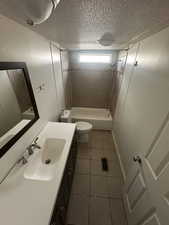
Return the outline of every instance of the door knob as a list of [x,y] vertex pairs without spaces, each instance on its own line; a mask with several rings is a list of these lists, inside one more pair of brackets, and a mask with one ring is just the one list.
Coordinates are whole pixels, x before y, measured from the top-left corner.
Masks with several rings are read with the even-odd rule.
[[134,156],[133,159],[134,162],[138,162],[140,165],[142,162],[142,160],[140,156]]

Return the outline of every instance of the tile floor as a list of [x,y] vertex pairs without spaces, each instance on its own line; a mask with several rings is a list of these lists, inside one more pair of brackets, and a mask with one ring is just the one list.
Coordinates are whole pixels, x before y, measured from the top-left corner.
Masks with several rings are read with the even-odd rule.
[[[114,148],[112,136],[109,131],[92,131],[89,143],[88,145],[84,144],[79,145],[77,162],[76,167],[74,179],[72,188],[72,192],[69,205],[67,217],[67,224],[70,225],[127,225],[123,204],[121,195],[122,191],[122,186],[123,182],[117,157]],[[108,163],[109,171],[106,172],[102,170],[101,158],[107,157]]]

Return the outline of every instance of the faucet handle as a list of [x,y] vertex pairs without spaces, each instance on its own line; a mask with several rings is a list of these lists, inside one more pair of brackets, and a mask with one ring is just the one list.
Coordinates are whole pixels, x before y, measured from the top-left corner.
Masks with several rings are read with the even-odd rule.
[[41,146],[37,144],[34,144],[34,147],[38,149],[41,149]]
[[27,147],[28,153],[30,155],[32,155],[34,153],[33,148],[33,146],[31,145]]
[[36,137],[33,141],[34,144],[37,144],[37,142],[39,138],[40,137]]
[[23,156],[18,160],[17,164],[18,162],[19,164],[22,160],[22,164],[24,165],[28,162],[26,158]]
[[22,159],[23,164],[24,164],[28,163],[27,159],[24,157]]
[[34,148],[42,149],[41,148],[41,146],[37,144],[37,142],[39,138],[40,137],[36,137],[34,140],[32,146],[33,144]]

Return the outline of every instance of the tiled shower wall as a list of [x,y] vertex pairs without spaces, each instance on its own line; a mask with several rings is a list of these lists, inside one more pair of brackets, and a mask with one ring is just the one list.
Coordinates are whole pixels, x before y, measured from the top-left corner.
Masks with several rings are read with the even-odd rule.
[[78,60],[80,52],[84,52],[91,53],[91,51],[65,51],[64,49],[61,53],[62,69],[64,91],[66,108],[69,109],[73,106],[80,107],[110,108],[111,113],[113,117],[114,116],[117,100],[121,85],[121,82],[123,78],[123,72],[126,60],[127,55],[127,51],[121,51],[119,55],[117,51],[98,51],[96,52],[103,53],[108,53],[112,54],[112,60],[111,65],[99,64],[80,64]]
[[[112,65],[114,65],[115,63],[116,65],[118,52],[114,51],[70,51],[69,54],[70,65],[69,66],[69,76],[71,80],[72,90],[72,106],[77,107],[84,107],[105,108],[109,108],[111,104],[110,103],[110,96],[112,96],[113,79],[112,69]],[[100,53],[104,54],[105,53],[110,53],[112,56],[112,60],[111,65],[109,64],[102,64],[79,63],[79,54],[83,52],[84,53],[92,53],[96,54]]]

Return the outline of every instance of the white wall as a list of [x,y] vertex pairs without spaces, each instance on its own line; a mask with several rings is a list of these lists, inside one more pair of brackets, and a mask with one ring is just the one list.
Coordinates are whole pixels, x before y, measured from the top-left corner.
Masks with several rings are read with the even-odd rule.
[[[139,43],[135,44],[129,51],[124,76],[124,78],[118,100],[114,124],[114,131],[122,160],[126,173],[127,173],[133,163],[132,160],[133,156],[141,153],[146,156],[150,150],[152,145],[157,138],[168,118],[169,108],[169,32],[169,28],[168,28],[156,34],[147,38]],[[138,66],[134,66],[135,61],[138,61]]]
[[[21,61],[26,62],[30,76],[40,116],[40,120],[13,146],[4,157],[0,159],[0,180],[2,179],[9,169],[16,161],[20,155],[24,152],[26,147],[39,132],[44,126],[48,120],[52,121],[56,121],[57,102],[55,84],[52,66],[52,63],[50,47],[50,42],[41,36],[18,24],[10,20],[3,16],[0,16],[0,27],[1,31],[0,38],[0,61]],[[43,84],[45,84],[45,89],[39,92],[38,87]]]

